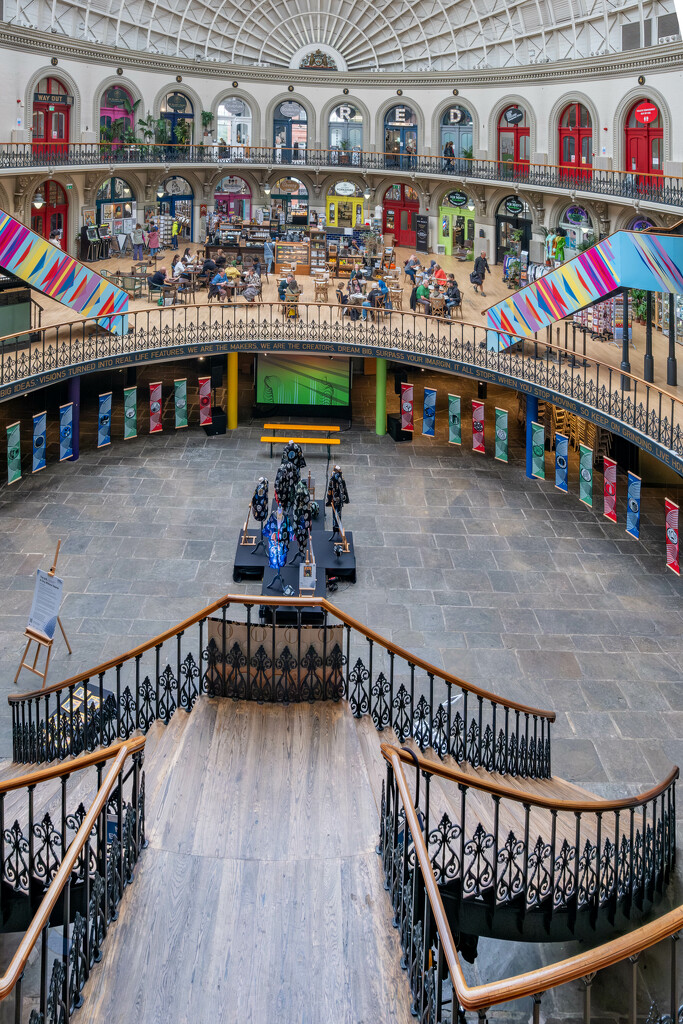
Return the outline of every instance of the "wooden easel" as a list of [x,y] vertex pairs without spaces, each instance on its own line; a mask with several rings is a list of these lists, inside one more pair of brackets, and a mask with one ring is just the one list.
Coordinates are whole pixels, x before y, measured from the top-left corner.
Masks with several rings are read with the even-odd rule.
[[248,510],[247,516],[245,521],[241,538],[239,542],[241,546],[252,546],[256,544],[257,540],[256,536],[248,534],[248,525],[252,509],[250,503]]
[[[15,685],[23,668],[25,668],[38,676],[42,679],[41,689],[45,687],[54,637],[50,638],[37,630],[27,627],[24,632],[24,636],[28,638],[20,664],[14,680]],[[43,672],[36,667],[41,648],[46,648],[46,657]],[[69,654],[73,654],[68,640],[60,616],[57,621]],[[53,563],[48,575],[55,576],[61,540],[59,540],[57,546]],[[32,665],[27,660],[31,643],[37,644]]]
[[[348,541],[345,534],[341,519],[337,513],[336,508],[332,504],[333,516],[333,520],[336,520],[338,531],[341,537],[342,549],[343,553],[349,553],[350,549]],[[332,538],[334,542],[334,531]]]
[[310,585],[303,586],[300,581],[299,592],[299,596],[315,596],[316,579],[315,560],[312,543],[311,531],[309,529],[306,550],[306,556],[305,561],[300,569],[300,576],[303,580],[310,581]]

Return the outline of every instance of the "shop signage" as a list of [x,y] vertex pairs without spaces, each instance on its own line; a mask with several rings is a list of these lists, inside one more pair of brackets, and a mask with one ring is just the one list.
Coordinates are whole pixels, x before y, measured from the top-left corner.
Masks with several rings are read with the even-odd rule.
[[233,176],[227,176],[220,181],[216,187],[216,194],[229,193],[241,193],[245,194],[248,190],[245,181],[239,177]]
[[456,106],[449,109],[447,117],[447,122],[451,124],[459,124],[464,118],[466,112],[461,108]]
[[516,215],[524,211],[524,203],[519,199],[515,197],[509,197],[506,202],[506,209],[509,214]]
[[639,123],[648,124],[656,120],[659,115],[658,107],[648,101],[643,101],[637,105],[634,111],[634,117]]
[[228,98],[227,100],[223,101],[222,106],[230,113],[234,115],[244,115],[245,111],[245,105],[243,100],[235,98]]
[[281,115],[288,118],[297,118],[305,121],[307,117],[305,113],[297,102],[289,101],[281,104],[279,108]]
[[505,111],[504,118],[508,124],[518,124],[524,119],[524,111],[518,107],[512,107]]
[[449,192],[446,198],[449,204],[456,207],[462,207],[467,205],[469,198],[463,191],[457,190],[455,191]]
[[416,215],[416,247],[417,251],[426,253],[429,252],[428,239],[428,217],[424,215]]
[[129,99],[127,94],[123,88],[119,87],[113,87],[108,89],[105,95],[105,105],[111,107],[124,107],[126,103]]
[[357,109],[350,105],[342,105],[334,109],[334,115],[337,120],[344,122],[355,120],[359,117]]
[[169,96],[166,102],[168,107],[172,110],[178,112],[182,112],[186,110],[187,106],[187,98],[181,94],[175,93]]
[[35,93],[34,94],[33,98],[35,103],[36,102],[51,104],[61,104],[65,105],[72,103],[72,97],[70,96],[59,94]]
[[298,180],[289,178],[284,179],[280,179],[277,184],[276,189],[285,193],[294,193],[299,191],[300,184]]
[[342,181],[336,183],[334,187],[335,193],[342,196],[351,196],[355,195],[356,188],[352,182]]
[[587,212],[583,208],[576,206],[570,206],[567,210],[565,216],[566,221],[573,224],[579,224],[581,225],[590,223]]
[[164,184],[165,193],[172,196],[186,195],[193,196],[192,188],[184,178],[178,177],[173,177],[166,180]]

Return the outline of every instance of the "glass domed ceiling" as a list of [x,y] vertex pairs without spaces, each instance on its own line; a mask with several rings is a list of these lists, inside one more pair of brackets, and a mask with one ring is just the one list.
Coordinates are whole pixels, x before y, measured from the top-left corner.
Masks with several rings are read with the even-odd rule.
[[[637,25],[650,18],[654,27],[659,17],[674,11],[674,0],[656,3],[645,0],[402,0],[213,0],[73,0],[4,0],[4,18],[17,26],[30,27],[109,46],[195,60],[267,67],[299,66],[298,53],[321,48],[333,57],[339,71],[449,71],[507,67],[557,61],[622,51],[622,24]],[[653,27],[652,42],[658,42]]]

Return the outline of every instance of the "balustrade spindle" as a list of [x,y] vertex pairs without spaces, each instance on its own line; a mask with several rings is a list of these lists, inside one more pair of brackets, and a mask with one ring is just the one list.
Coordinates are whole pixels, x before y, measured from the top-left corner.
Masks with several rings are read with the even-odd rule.
[[62,962],[63,968],[63,1001],[64,1005],[61,1020],[64,1024],[68,1024],[71,1012],[70,987],[69,983],[70,977],[70,959],[69,955],[70,943],[69,929],[70,915],[70,904],[71,880],[68,878],[63,891],[63,907],[64,917],[62,933],[63,935]]
[[160,676],[161,672],[160,665],[160,654],[162,646],[163,645],[159,644],[155,646],[155,696],[156,698],[155,713],[156,720],[160,718]]

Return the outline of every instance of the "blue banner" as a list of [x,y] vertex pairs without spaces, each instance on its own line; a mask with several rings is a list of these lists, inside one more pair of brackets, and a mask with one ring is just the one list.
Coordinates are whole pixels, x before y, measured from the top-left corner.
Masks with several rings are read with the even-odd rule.
[[635,538],[639,538],[640,524],[641,488],[641,478],[633,473],[629,471],[628,476],[627,506],[626,527],[626,532]]
[[434,437],[435,433],[436,395],[436,389],[424,388],[423,419],[423,435]]
[[560,433],[555,433],[555,487],[567,494],[568,489],[568,445],[569,441],[568,437]]
[[32,472],[35,473],[46,468],[46,412],[33,415],[33,451]]
[[99,405],[98,426],[97,447],[101,448],[111,444],[111,421],[112,399],[112,392],[99,395]]
[[60,462],[72,458],[73,454],[72,424],[73,412],[73,403],[70,403],[60,406]]

